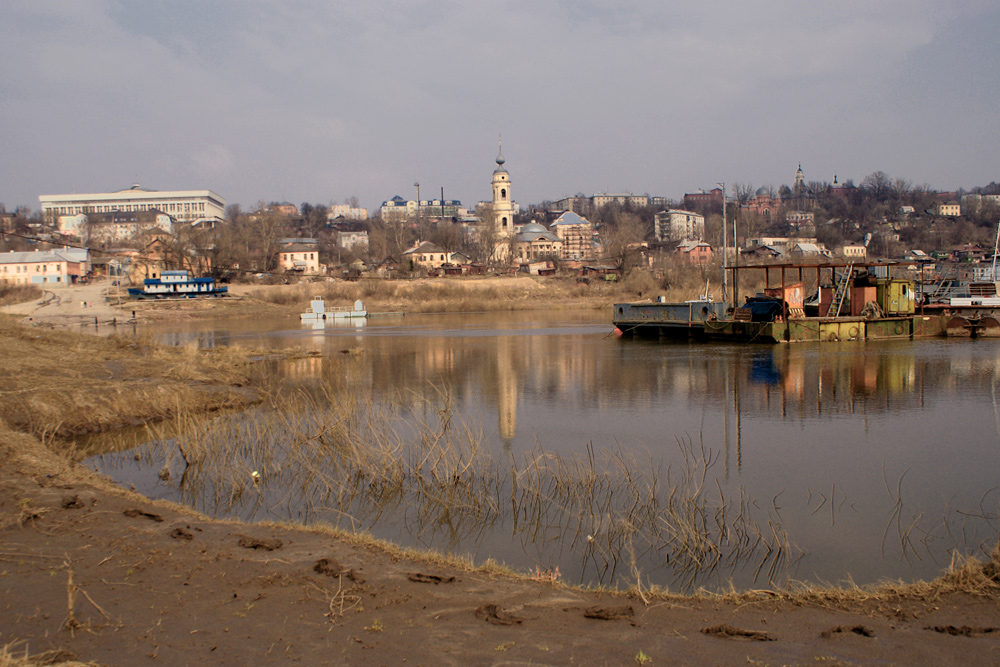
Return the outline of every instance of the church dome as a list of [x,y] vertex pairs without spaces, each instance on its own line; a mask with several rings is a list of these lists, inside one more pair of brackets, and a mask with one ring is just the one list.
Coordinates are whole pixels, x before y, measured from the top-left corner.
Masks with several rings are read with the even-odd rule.
[[525,225],[521,229],[521,233],[544,233],[548,231],[543,225],[536,223],[530,223]]
[[758,196],[769,196],[770,192],[769,188],[765,187],[761,187],[756,190],[755,195]]

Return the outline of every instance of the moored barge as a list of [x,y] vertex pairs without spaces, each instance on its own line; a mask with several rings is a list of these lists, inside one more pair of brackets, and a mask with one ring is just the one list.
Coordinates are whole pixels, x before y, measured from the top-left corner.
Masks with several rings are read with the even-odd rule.
[[187,270],[164,270],[158,278],[146,278],[142,288],[129,288],[128,292],[131,297],[141,299],[187,298],[209,296],[215,297],[228,295],[228,286],[217,286],[214,278],[210,277],[199,278],[191,277]]
[[[979,301],[967,305],[959,303],[930,307],[918,302],[918,293],[911,279],[890,277],[890,264],[826,263],[802,265],[761,265],[727,268],[733,273],[733,302],[716,302],[708,298],[680,303],[667,303],[663,300],[613,304],[613,324],[623,335],[741,341],[766,343],[905,339],[948,336],[979,337],[1000,337],[1000,311]],[[741,271],[764,271],[764,291],[747,298],[739,307],[739,275]],[[804,280],[814,270],[816,288],[809,299],[804,298]],[[777,284],[772,286],[772,275],[778,276]]]

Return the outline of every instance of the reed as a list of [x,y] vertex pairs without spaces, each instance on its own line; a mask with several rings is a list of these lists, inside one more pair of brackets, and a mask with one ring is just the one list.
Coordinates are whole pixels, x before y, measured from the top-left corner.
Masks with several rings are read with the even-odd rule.
[[[706,482],[719,454],[688,440],[677,440],[682,464],[663,469],[620,448],[599,449],[588,443],[582,456],[557,456],[538,446],[526,453],[497,455],[488,450],[482,426],[459,418],[452,395],[441,388],[428,399],[411,395],[379,400],[352,379],[356,362],[348,357],[334,362],[340,365],[331,380],[306,390],[274,392],[266,403],[248,412],[201,417],[180,410],[168,421],[149,426],[139,462],[177,485],[181,500],[209,514],[253,520],[274,519],[310,524],[320,522],[351,531],[372,531],[409,536],[409,540],[453,551],[467,549],[492,534],[509,534],[527,554],[544,559],[553,548],[576,559],[580,582],[589,585],[622,585],[645,576],[688,591],[708,578],[748,567],[771,584],[782,582],[795,551],[773,516],[758,522],[745,498],[734,504]],[[132,453],[104,456],[104,466],[133,465]]]

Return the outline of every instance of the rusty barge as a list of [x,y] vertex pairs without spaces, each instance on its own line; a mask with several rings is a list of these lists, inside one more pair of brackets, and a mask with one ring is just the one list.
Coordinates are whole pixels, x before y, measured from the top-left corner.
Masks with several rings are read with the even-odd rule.
[[[954,298],[942,303],[925,303],[923,288],[911,279],[892,277],[893,263],[839,263],[760,265],[729,267],[734,288],[732,302],[719,302],[705,298],[679,303],[668,303],[662,300],[613,304],[613,324],[624,336],[637,336],[776,343],[906,339],[949,336],[964,337],[1000,338],[1000,298],[993,283],[993,296]],[[740,273],[763,272],[764,291],[748,297],[739,306]],[[804,285],[809,278],[816,289],[805,299]]]

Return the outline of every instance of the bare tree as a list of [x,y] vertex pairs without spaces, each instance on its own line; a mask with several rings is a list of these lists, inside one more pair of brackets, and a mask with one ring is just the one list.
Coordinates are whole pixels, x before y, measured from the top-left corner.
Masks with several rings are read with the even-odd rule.
[[604,247],[604,257],[615,263],[615,267],[624,273],[631,265],[638,252],[638,246],[646,238],[647,232],[646,226],[638,215],[627,211],[617,211],[610,220],[601,226],[600,234]]
[[868,195],[877,201],[885,201],[892,193],[892,180],[884,171],[876,171],[862,179],[861,187]]
[[743,205],[747,203],[754,195],[754,189],[752,184],[748,182],[744,183],[737,182],[732,185],[733,196],[738,204]]
[[904,178],[898,177],[892,180],[891,189],[892,196],[902,203],[910,194],[912,190],[912,183]]
[[270,272],[276,266],[277,246],[285,221],[282,215],[263,202],[259,202],[251,230],[253,243],[261,258],[262,270]]
[[473,246],[474,259],[479,262],[490,265],[499,264],[512,257],[508,241],[504,236],[500,234],[493,220],[493,208],[491,203],[483,203],[477,206],[476,213],[479,220],[478,230]]

